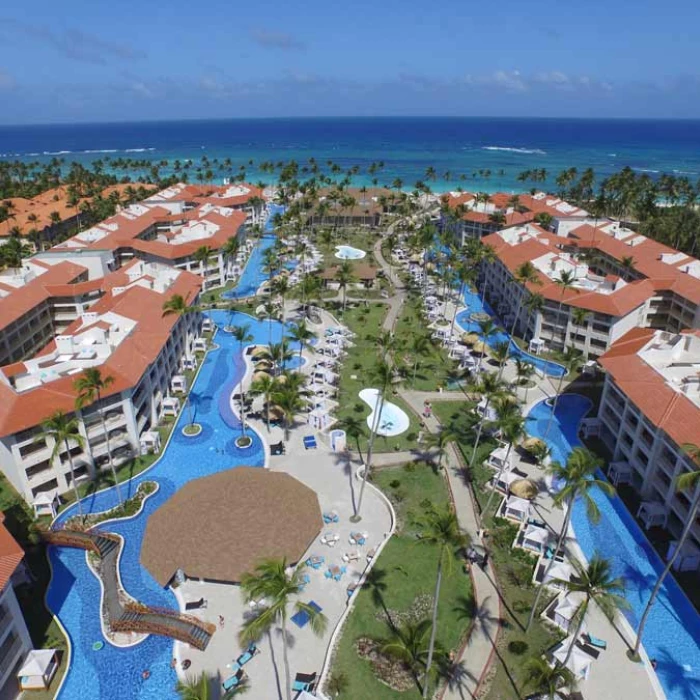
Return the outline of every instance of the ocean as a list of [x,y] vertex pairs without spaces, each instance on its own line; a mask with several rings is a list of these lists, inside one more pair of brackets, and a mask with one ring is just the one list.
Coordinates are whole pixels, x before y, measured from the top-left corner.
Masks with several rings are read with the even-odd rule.
[[[323,167],[330,159],[346,170],[357,165],[361,171],[352,179],[355,185],[370,185],[375,176],[380,186],[401,178],[404,189],[411,189],[416,181],[424,180],[427,167],[435,168],[437,179],[427,182],[436,192],[454,189],[493,191],[521,191],[532,186],[517,181],[518,172],[533,169],[545,169],[549,176],[545,184],[553,188],[555,174],[567,168],[593,168],[600,179],[626,166],[655,178],[662,173],[688,176],[694,183],[700,176],[700,121],[539,119],[523,118],[302,118],[256,119],[0,127],[0,159],[45,160],[56,157],[88,163],[99,158],[136,158],[169,163],[161,171],[167,173],[174,160],[231,159],[233,167],[222,170],[215,168],[213,183],[238,172],[244,164],[248,181],[274,181],[274,176],[247,164],[296,160],[301,166],[312,156]],[[382,160],[385,166],[374,176],[366,172],[369,164]],[[190,180],[195,180],[195,168],[190,169]]]

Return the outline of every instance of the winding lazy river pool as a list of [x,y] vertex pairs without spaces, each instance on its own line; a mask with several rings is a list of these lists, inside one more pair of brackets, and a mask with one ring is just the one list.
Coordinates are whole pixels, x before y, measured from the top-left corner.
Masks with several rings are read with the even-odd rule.
[[[241,465],[263,467],[265,458],[262,442],[253,430],[246,431],[253,439],[252,446],[240,451],[234,440],[241,435],[240,423],[230,406],[230,398],[245,370],[245,363],[236,341],[229,334],[219,331],[214,338],[219,348],[208,352],[192,389],[194,418],[204,428],[197,437],[184,437],[181,431],[188,420],[187,411],[181,413],[171,438],[158,461],[149,469],[121,486],[124,498],[133,495],[141,482],[148,480],[158,482],[160,489],[147,500],[143,512],[131,519],[102,524],[102,529],[122,535],[125,541],[120,564],[121,577],[125,589],[138,600],[149,605],[177,609],[176,597],[160,586],[139,563],[140,548],[148,516],[189,481]],[[47,594],[47,605],[59,619],[69,636],[72,648],[70,666],[58,696],[63,700],[82,700],[87,697],[105,700],[176,700],[176,672],[170,667],[174,641],[154,634],[132,648],[117,648],[103,638],[100,621],[100,584],[88,568],[84,551],[50,545],[49,554],[53,575]],[[248,323],[254,339],[251,343],[264,344],[268,342],[270,327],[268,321],[260,321],[244,314],[213,311],[210,315],[218,326]],[[117,505],[115,489],[111,488],[85,498],[83,503],[85,511],[100,512]],[[275,321],[272,330],[272,342],[280,342],[282,335],[282,325]],[[62,522],[76,512],[74,507],[61,513],[57,521]],[[93,643],[101,640],[106,642],[101,650],[93,651]],[[151,673],[147,681],[141,677],[144,669]]]

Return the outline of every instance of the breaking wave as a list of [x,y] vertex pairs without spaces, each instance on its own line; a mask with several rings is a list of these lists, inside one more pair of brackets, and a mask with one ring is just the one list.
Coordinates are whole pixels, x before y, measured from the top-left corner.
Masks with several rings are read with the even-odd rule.
[[546,151],[539,149],[534,149],[514,147],[498,146],[483,146],[482,150],[494,151],[509,152],[523,154],[527,154],[546,155]]

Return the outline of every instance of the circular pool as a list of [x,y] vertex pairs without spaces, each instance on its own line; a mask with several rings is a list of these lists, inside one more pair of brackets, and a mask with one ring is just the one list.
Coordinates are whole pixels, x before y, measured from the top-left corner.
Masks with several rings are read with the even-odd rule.
[[340,259],[349,260],[356,260],[364,258],[366,255],[366,251],[346,245],[336,246],[335,257]]

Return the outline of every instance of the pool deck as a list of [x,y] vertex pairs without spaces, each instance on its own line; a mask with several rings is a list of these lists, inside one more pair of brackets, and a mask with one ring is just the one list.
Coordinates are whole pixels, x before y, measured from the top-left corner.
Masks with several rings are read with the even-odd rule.
[[[285,456],[267,456],[266,468],[290,474],[317,492],[322,512],[336,510],[340,522],[324,527],[303,558],[313,554],[324,556],[326,561],[319,569],[305,568],[311,580],[300,599],[306,602],[315,601],[329,620],[323,637],[316,637],[308,625],[301,629],[289,620],[289,657],[292,681],[295,673],[321,673],[337,625],[348,608],[347,585],[359,579],[368,565],[367,553],[387,540],[392,530],[392,512],[385,498],[371,486],[365,490],[361,522],[356,524],[350,522],[360,485],[356,473],[360,463],[350,463],[348,455],[330,451],[326,440],[304,423],[300,415],[287,443]],[[191,678],[202,672],[219,675],[222,680],[231,675],[227,667],[242,651],[237,638],[242,623],[253,611],[244,600],[239,586],[206,582],[188,581],[178,590],[178,601],[205,599],[208,604],[206,609],[195,611],[198,617],[218,625],[220,615],[224,620],[203,653],[183,644],[175,643],[175,658],[180,662],[188,658],[192,664],[186,674]],[[250,689],[245,695],[253,700],[268,700],[284,697],[285,680],[280,629],[274,629],[258,645],[260,652],[244,667],[250,678]],[[269,433],[263,420],[250,422],[268,445],[283,440],[284,432],[281,427],[272,427]],[[328,566],[334,564],[346,566],[347,571],[339,582],[324,576]],[[359,547],[348,542],[350,533],[359,530],[368,534],[366,545]],[[336,534],[340,537],[334,548],[321,544],[320,537],[327,532]],[[317,434],[318,449],[305,450],[302,437]],[[321,336],[327,327],[339,325],[325,313],[323,326],[313,327]],[[343,562],[342,555],[359,549],[360,558],[353,562]],[[247,388],[252,373],[250,366],[242,385]],[[304,358],[313,360],[315,356],[304,351]],[[308,371],[312,363],[307,362],[302,371]]]
[[[591,634],[605,639],[608,645],[591,667],[589,678],[578,685],[583,697],[598,700],[657,700],[665,697],[656,676],[647,664],[634,664],[627,659],[626,652],[634,640],[633,632],[621,613],[612,624],[597,606],[591,605],[586,624]],[[471,568],[477,613],[473,631],[458,660],[460,680],[446,688],[440,697],[444,700],[463,700],[479,696],[488,685],[489,674],[495,661],[501,606],[494,570],[489,562],[485,571],[477,566]],[[452,497],[461,527],[471,536],[475,549],[484,551],[481,529],[471,491],[462,477],[462,463],[454,445],[449,445],[446,461],[446,471]],[[421,392],[399,388],[399,395],[418,415],[422,415],[424,401],[463,401],[466,397],[461,391]],[[524,416],[534,404],[555,395],[559,379],[551,377],[538,377],[536,386],[526,391],[522,387],[516,391],[523,405]],[[391,308],[383,326],[387,331],[392,329],[405,298],[403,285],[382,256],[380,240],[374,248],[375,256],[385,273],[396,285],[397,292],[390,300]],[[563,523],[565,511],[554,507],[551,494],[543,487],[534,507],[537,517],[544,521],[553,533],[558,533]],[[539,483],[543,480],[544,473],[514,452],[514,466]],[[508,359],[503,374],[504,381],[514,382],[516,378],[514,361]],[[431,418],[422,418],[429,432],[438,432],[440,424],[434,412]],[[567,544],[568,554],[583,560],[583,556],[572,536]],[[448,302],[446,316],[449,320],[459,308]]]

